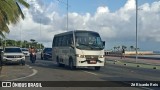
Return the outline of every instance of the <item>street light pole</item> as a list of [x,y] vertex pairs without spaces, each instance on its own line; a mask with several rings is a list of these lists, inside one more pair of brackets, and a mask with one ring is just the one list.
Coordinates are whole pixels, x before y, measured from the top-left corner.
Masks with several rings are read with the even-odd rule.
[[67,1],[67,32],[68,30],[68,0]]
[[68,9],[69,5],[68,6],[68,0],[67,1],[67,2],[63,2],[60,0],[58,0],[59,2],[65,5],[66,5],[67,12],[66,19],[66,25],[67,23],[66,28],[67,32],[68,30],[68,15],[69,17],[68,13]]
[[137,64],[138,54],[138,50],[137,52],[138,48],[137,50],[138,46],[138,32],[137,31],[138,27],[137,29],[138,25],[138,0],[134,0],[136,1],[136,62]]
[[[41,17],[40,19],[40,38],[41,36]],[[40,50],[41,48],[41,43],[40,45]]]
[[20,46],[22,49],[22,35],[21,24],[20,25]]

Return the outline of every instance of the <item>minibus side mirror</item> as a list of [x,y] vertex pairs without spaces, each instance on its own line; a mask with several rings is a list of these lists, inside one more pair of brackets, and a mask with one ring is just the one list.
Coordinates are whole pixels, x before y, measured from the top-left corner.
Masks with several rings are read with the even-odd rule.
[[105,41],[102,41],[103,46],[105,47]]
[[72,44],[69,46],[72,48],[74,48],[74,45]]

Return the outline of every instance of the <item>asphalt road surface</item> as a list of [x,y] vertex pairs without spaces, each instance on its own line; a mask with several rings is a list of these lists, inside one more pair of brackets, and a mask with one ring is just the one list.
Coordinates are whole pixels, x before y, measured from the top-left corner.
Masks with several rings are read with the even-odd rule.
[[[66,67],[58,67],[56,63],[52,61],[48,60],[37,60],[35,64],[32,64],[27,58],[26,62],[27,61],[25,66],[17,65],[8,65],[4,66],[2,70],[3,70],[1,74],[0,79],[3,81],[9,80],[10,81],[121,81],[125,83],[125,81],[160,81],[160,72],[159,70],[149,69],[140,68],[121,66],[107,63],[104,67],[102,67],[100,71],[96,71],[92,68],[81,68],[74,70],[70,70]],[[134,90],[159,90],[159,88],[155,87],[110,87],[45,87],[41,88],[23,88],[25,90],[32,90],[30,89],[37,90],[99,90],[129,90],[127,89]],[[22,90],[22,88],[5,88],[1,88],[1,90]],[[112,82],[118,84],[120,84],[122,83]]]

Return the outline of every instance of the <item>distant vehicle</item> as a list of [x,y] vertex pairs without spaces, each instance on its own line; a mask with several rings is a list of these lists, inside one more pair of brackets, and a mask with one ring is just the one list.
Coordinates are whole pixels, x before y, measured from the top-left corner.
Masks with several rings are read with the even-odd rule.
[[26,48],[21,48],[21,49],[25,56],[29,56],[30,54],[28,49]]
[[3,50],[4,49],[0,48],[0,57],[1,59],[1,55]]
[[43,50],[41,49],[37,49],[37,52],[41,52]]
[[0,52],[4,51],[2,50],[4,49],[0,48]]
[[5,47],[2,55],[2,62],[3,64],[10,63],[18,63],[24,65],[25,65],[25,56],[21,50],[20,47]]
[[52,58],[52,48],[44,48],[41,53],[41,60],[43,60],[46,59],[44,60],[51,58]]
[[103,66],[104,66],[105,61],[104,52],[105,42],[101,40],[101,39],[100,35],[96,32],[92,31],[76,30],[77,31],[71,31],[55,35],[53,39],[52,48],[52,59],[57,62],[57,63],[59,66],[63,66],[66,65],[70,67],[70,69],[74,69],[78,67],[86,67],[86,66],[90,67],[94,67],[96,71],[97,70],[100,70],[100,67]]

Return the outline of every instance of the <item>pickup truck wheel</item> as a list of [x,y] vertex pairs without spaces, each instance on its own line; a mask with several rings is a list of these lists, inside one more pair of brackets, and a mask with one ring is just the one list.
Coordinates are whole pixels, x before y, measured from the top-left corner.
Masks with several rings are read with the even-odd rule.
[[25,65],[25,61],[23,61],[21,63],[23,67]]
[[96,70],[100,70],[100,66],[96,66],[95,69]]

